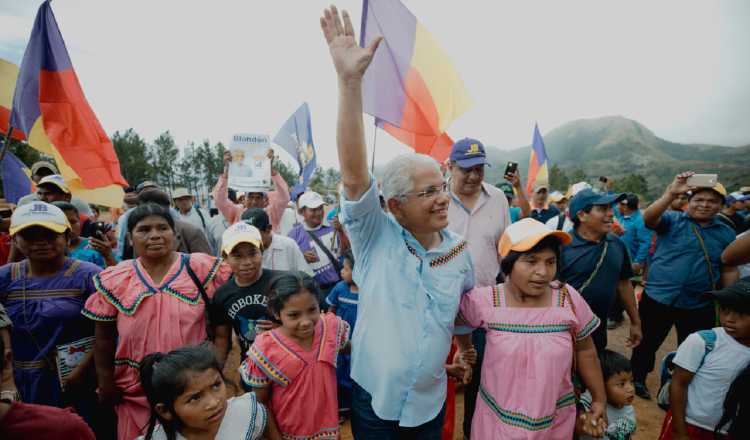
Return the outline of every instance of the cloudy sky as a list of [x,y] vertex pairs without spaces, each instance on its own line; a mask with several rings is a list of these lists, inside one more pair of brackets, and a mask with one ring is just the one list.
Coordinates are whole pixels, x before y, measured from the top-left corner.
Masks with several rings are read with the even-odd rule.
[[[535,120],[543,133],[571,120],[609,115],[622,115],[642,122],[659,136],[673,141],[741,145],[750,144],[750,2],[745,0],[704,1],[696,0],[564,1],[454,1],[407,0],[403,1],[453,58],[475,105],[448,129],[453,138],[470,136],[504,149],[529,145]],[[307,101],[312,109],[313,131],[320,161],[325,166],[335,165],[336,80],[317,18],[330,0],[223,1],[171,0],[54,0],[52,6],[85,93],[107,132],[132,128],[151,141],[161,132],[169,129],[181,145],[190,140],[226,141],[235,132],[267,133],[272,136],[301,102]],[[0,0],[0,57],[19,64],[40,0]],[[406,149],[383,132],[378,133],[378,164]],[[351,12],[358,28],[362,1],[342,0],[337,4]],[[373,131],[368,117],[367,143],[372,144]]]

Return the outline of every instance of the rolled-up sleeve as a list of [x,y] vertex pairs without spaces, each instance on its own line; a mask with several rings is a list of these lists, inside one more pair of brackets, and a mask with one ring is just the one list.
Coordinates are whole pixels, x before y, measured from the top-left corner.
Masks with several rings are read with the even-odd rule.
[[12,326],[12,322],[9,317],[5,309],[1,303],[0,306],[0,329]]
[[369,189],[357,200],[347,200],[345,193],[341,193],[341,221],[345,227],[351,243],[353,252],[358,260],[362,258],[368,258],[371,251],[377,241],[386,230],[388,223],[387,215],[381,208],[376,180],[371,175],[371,183]]

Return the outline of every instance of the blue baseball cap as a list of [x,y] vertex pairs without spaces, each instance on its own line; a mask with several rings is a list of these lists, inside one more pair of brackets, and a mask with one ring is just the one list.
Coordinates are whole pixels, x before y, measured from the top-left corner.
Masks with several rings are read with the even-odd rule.
[[598,193],[591,189],[583,189],[576,194],[571,200],[568,207],[570,218],[576,218],[578,212],[590,206],[599,205],[611,205],[626,199],[628,194],[610,194]]
[[463,138],[453,144],[450,155],[450,161],[455,162],[460,168],[470,168],[479,165],[489,165],[486,160],[485,148],[481,142],[475,139]]

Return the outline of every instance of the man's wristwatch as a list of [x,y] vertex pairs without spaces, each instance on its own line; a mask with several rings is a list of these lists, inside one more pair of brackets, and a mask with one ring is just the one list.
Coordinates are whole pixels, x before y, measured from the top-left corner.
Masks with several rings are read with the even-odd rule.
[[16,390],[4,390],[0,391],[0,401],[15,402],[13,401],[19,402],[21,401],[21,397],[19,392]]

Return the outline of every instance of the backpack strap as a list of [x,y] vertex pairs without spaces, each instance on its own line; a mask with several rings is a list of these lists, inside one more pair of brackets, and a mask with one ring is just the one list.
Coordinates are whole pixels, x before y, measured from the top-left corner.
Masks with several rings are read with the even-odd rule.
[[705,361],[706,356],[714,349],[717,337],[716,332],[712,329],[707,330],[698,331],[698,335],[704,340],[705,346],[705,351],[700,363],[697,369],[700,369]]
[[196,208],[194,207],[200,218],[203,227],[204,232],[206,229],[206,222],[204,216],[199,208]]

